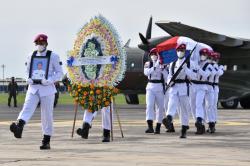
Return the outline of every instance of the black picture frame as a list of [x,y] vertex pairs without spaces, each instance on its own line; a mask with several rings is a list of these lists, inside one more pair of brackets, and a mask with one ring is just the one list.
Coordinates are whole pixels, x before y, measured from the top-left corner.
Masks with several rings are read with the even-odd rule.
[[34,84],[41,84],[42,79],[48,79],[48,75],[49,67],[50,56],[32,56],[31,59],[29,74],[29,78],[33,80]]

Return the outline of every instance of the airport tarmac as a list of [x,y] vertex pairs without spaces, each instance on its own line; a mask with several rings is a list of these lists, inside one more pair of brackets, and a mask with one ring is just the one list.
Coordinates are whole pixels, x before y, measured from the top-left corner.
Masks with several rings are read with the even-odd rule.
[[[145,115],[145,105],[124,105],[116,107],[119,112],[125,138],[121,138],[120,132],[115,115],[114,124],[114,142],[106,143],[101,142],[102,131],[101,126],[101,114],[97,116],[90,131],[89,139],[85,140],[76,135],[71,139],[71,133],[73,121],[73,106],[67,105],[59,105],[55,110],[54,114],[55,120],[54,126],[55,132],[51,142],[51,150],[42,152],[39,148],[42,137],[40,123],[40,110],[37,110],[33,118],[25,127],[22,139],[15,139],[13,135],[9,130],[9,125],[18,115],[20,108],[15,109],[4,106],[0,106],[0,165],[17,166],[38,166],[43,165],[62,166],[89,165],[87,166],[98,165],[107,165],[112,166],[129,165],[156,166],[154,165],[189,166],[200,165],[204,166],[208,165],[239,166],[250,166],[250,110],[245,110],[241,109],[231,110],[219,109],[219,120],[217,126],[217,130],[215,134],[195,135],[194,120],[191,121],[187,139],[179,139],[180,130],[179,119],[175,119],[176,133],[165,133],[165,129],[162,127],[160,135],[146,134],[144,132],[146,128]],[[79,110],[76,125],[76,129],[81,126],[83,111]]]

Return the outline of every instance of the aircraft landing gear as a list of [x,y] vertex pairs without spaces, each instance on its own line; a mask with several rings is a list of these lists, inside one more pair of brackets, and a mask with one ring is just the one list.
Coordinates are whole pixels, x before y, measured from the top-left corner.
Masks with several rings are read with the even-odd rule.
[[245,97],[241,99],[240,100],[240,104],[242,107],[242,108],[246,109],[250,109],[250,96],[246,97]]
[[232,99],[234,100],[230,100],[225,102],[221,102],[222,107],[226,109],[236,109],[238,106],[239,101],[236,99]]
[[125,97],[127,104],[139,104],[139,99],[137,94],[126,94]]

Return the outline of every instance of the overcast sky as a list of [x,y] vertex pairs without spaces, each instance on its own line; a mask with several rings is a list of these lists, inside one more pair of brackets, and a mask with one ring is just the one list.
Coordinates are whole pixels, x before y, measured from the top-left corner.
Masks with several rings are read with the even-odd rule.
[[[0,64],[6,64],[5,77],[25,77],[25,61],[27,57],[35,48],[33,41],[35,35],[39,33],[44,33],[48,35],[49,48],[60,55],[62,61],[66,62],[66,52],[72,48],[76,34],[82,26],[94,16],[100,14],[107,18],[115,27],[120,35],[124,44],[131,37],[131,47],[136,47],[140,40],[138,36],[138,32],[145,33],[149,18],[152,14],[153,18],[153,22],[163,20],[179,21],[179,22],[211,31],[235,37],[250,38],[250,0],[179,0],[177,1],[169,0],[80,0],[1,0],[0,11]],[[165,32],[155,25],[153,25],[152,37],[167,35]],[[2,68],[0,68],[0,78],[2,78]]]

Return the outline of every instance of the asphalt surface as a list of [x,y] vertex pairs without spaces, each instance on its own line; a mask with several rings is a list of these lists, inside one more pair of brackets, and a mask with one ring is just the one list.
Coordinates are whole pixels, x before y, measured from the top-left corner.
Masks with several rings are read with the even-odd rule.
[[[9,130],[9,126],[13,120],[15,120],[21,108],[10,108],[2,105],[0,108],[0,165],[21,166],[53,165],[57,166],[80,165],[107,165],[111,166],[130,165],[147,165],[151,166],[158,165],[181,165],[185,166],[202,165],[213,165],[234,166],[239,165],[250,166],[250,110],[245,110],[241,109],[231,110],[219,109],[219,120],[217,125],[215,134],[195,135],[194,120],[191,118],[190,128],[187,139],[179,139],[180,127],[178,118],[175,118],[176,133],[166,133],[162,126],[160,135],[146,134],[144,132],[146,128],[145,115],[145,105],[140,105],[136,106],[126,105],[116,107],[119,113],[125,138],[121,138],[121,134],[117,123],[116,114],[114,116],[114,138],[113,142],[107,143],[102,143],[101,114],[97,116],[90,131],[89,139],[85,140],[75,134],[73,139],[71,135],[73,120],[73,105],[60,105],[55,109],[54,114],[55,123],[54,124],[55,130],[54,135],[51,141],[51,150],[42,152],[39,148],[42,138],[40,120],[40,111],[38,108],[31,120],[25,127],[22,139],[15,139],[13,135]],[[77,116],[76,129],[81,126],[83,111],[79,110]]]

